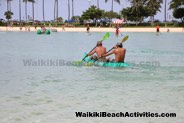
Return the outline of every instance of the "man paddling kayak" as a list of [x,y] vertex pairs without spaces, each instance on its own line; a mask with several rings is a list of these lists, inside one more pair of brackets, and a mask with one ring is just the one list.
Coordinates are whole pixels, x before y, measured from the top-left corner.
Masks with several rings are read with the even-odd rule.
[[122,43],[117,43],[115,47],[113,48],[115,49],[110,52],[100,57],[97,58],[101,59],[99,58],[104,57],[114,54],[115,54],[115,60],[112,61],[117,62],[123,62],[124,64],[124,62],[126,51],[125,47],[124,49]]
[[[97,47],[91,52],[88,54],[87,55],[87,56],[91,56],[92,57],[89,59],[94,60],[96,61],[97,60],[101,61],[105,61],[105,57],[103,57],[102,56],[106,54],[106,48],[102,46],[102,41],[98,41],[97,43]],[[96,57],[96,55],[92,56],[95,52],[97,55]],[[98,59],[98,57],[100,57],[102,58]]]
[[41,26],[42,34],[45,34],[46,30],[45,26]]

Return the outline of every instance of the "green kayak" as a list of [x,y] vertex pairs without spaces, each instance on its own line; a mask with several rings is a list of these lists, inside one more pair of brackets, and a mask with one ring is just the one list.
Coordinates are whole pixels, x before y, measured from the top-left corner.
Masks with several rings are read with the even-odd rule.
[[[37,31],[38,36],[39,35],[43,33],[42,32],[39,28]],[[44,34],[49,35],[50,35],[50,30],[46,30]]]
[[127,63],[123,63],[109,62],[101,62],[92,60],[91,61],[89,57],[87,57],[83,60],[85,61],[77,61],[76,60],[75,65],[84,66],[94,66],[109,67],[116,67],[114,68],[118,67],[116,68],[121,67],[129,67],[131,66]]

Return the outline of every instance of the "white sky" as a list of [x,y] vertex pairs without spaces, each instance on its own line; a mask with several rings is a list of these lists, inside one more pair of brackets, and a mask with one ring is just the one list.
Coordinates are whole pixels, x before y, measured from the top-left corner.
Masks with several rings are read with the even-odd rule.
[[[74,0],[74,15],[81,15],[83,11],[85,11],[89,6],[89,0]],[[54,16],[54,0],[45,0],[45,20],[53,20]],[[63,17],[61,18],[66,19],[68,18],[68,0],[59,0],[59,17]],[[35,20],[42,20],[42,0],[36,0],[35,7]],[[14,14],[12,19],[19,19],[19,0],[13,0],[11,4],[11,8]],[[129,4],[128,0],[121,0],[121,5],[120,5],[115,2],[114,3],[114,11],[119,13],[120,10],[122,10],[122,8],[129,6]],[[100,9],[107,10],[105,11],[110,11],[111,9],[111,0],[109,0],[106,4],[104,1],[106,0],[99,0],[100,2]],[[7,8],[6,7],[6,0],[0,0],[0,18],[1,18],[5,19],[4,14]],[[162,4],[161,12],[157,13],[157,14],[155,17],[155,19],[164,20],[164,8]],[[24,21],[25,17],[25,5],[22,1],[22,18]],[[28,15],[32,16],[32,4],[30,3],[28,3]],[[167,12],[167,20],[172,20],[172,12],[173,11],[169,10]],[[97,0],[91,0],[90,4],[93,5],[97,5]],[[169,6],[169,4],[167,4],[167,9]],[[169,3],[169,2],[170,1],[166,2]]]

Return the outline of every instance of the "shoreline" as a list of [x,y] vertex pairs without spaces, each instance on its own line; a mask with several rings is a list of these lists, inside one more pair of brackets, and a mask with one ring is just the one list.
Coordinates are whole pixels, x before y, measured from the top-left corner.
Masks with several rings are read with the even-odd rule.
[[[135,28],[130,28],[122,27],[118,29],[120,30],[118,31],[123,32],[156,32],[156,28],[154,27],[149,27],[151,28],[145,27],[139,28],[141,27]],[[82,27],[65,27],[65,31],[60,27],[52,27],[51,29],[57,29],[58,32],[86,32],[86,28]],[[100,27],[91,27],[90,30],[90,32],[115,32],[116,29],[114,28],[106,27],[108,28]],[[161,26],[160,31],[161,32],[167,32],[167,29],[171,30],[169,31],[172,32],[184,32],[184,28],[174,28],[166,27],[162,28]],[[20,28],[18,27],[2,27],[1,25],[0,30],[1,31],[20,31]],[[30,31],[36,31],[39,29],[41,28],[39,27],[38,26],[36,30],[35,29],[34,27],[30,27]],[[22,31],[26,31],[24,27],[23,26]],[[47,27],[47,29],[50,29],[50,28]]]

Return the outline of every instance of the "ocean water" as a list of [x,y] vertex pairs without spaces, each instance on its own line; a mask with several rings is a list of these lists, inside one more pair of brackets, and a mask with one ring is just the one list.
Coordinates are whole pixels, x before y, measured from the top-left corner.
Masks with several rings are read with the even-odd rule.
[[[92,33],[88,35],[85,33],[63,32],[53,33],[50,35],[36,35],[35,32],[0,32],[0,123],[88,123],[164,123],[184,123],[184,40],[184,33],[161,33],[157,35],[154,33],[122,33],[118,38],[112,32],[109,39],[102,43],[108,50],[125,36],[129,34],[129,39],[123,44],[127,51],[125,61],[130,63],[132,67],[126,68],[113,68],[77,66],[63,64],[59,66],[51,64],[45,65],[46,63],[41,66],[38,61],[61,61],[64,63],[81,60],[83,57],[84,52],[89,52],[95,45],[97,41],[102,39],[105,33]],[[114,113],[123,112],[138,112],[167,113],[176,113],[177,117],[151,118],[130,117],[110,118],[77,118],[74,112],[101,112],[101,111]],[[27,61],[31,61],[31,64],[27,64]]]

